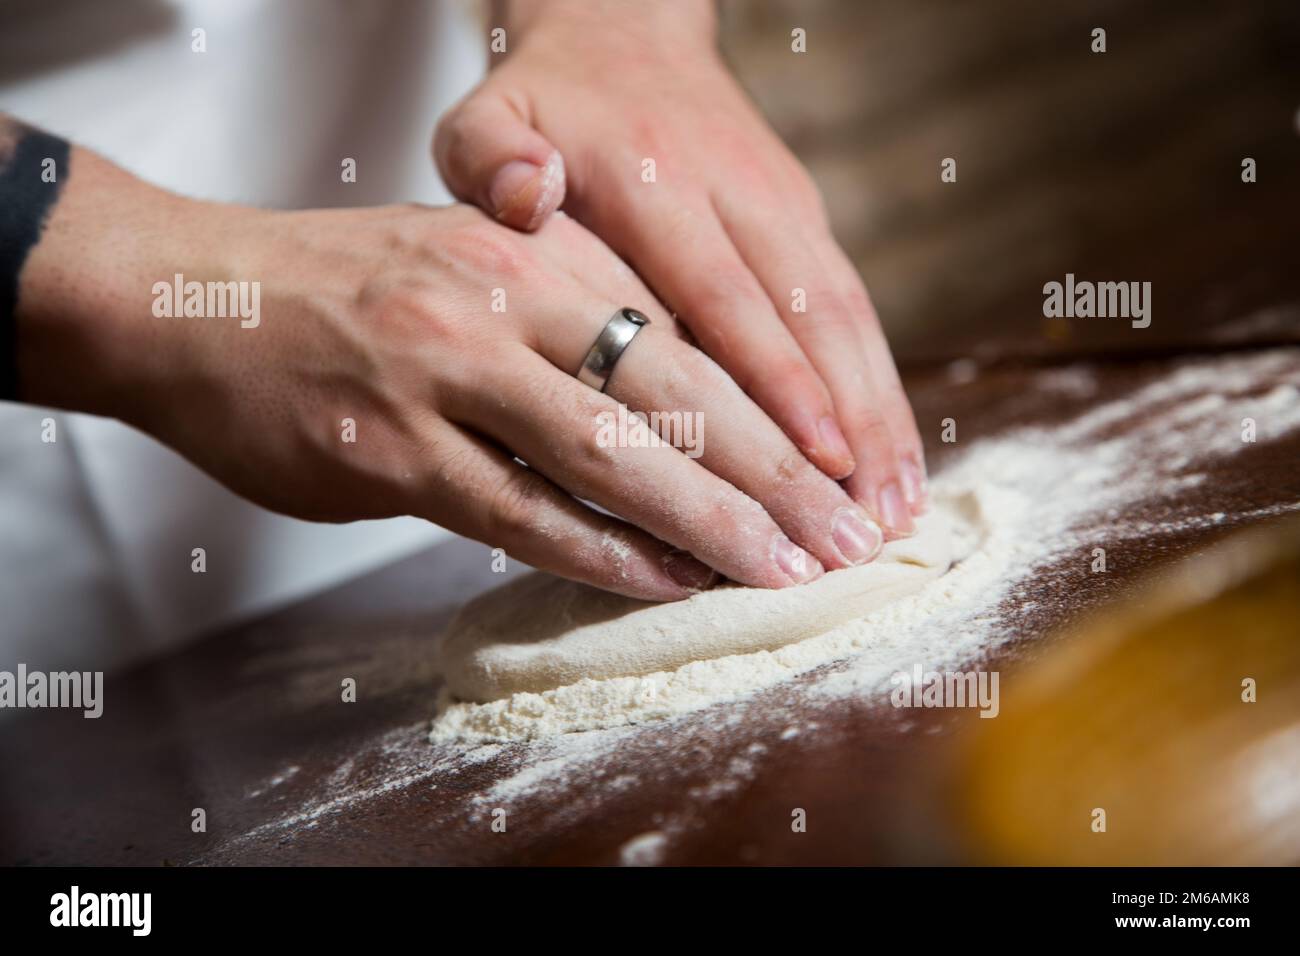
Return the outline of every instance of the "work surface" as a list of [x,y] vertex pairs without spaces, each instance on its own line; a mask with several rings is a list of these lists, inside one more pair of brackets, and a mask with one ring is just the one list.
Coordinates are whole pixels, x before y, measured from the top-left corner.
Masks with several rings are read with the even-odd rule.
[[[431,651],[437,635],[461,601],[499,582],[484,546],[455,540],[275,615],[211,637],[196,646],[106,682],[104,715],[95,721],[67,711],[25,712],[0,721],[0,862],[37,864],[372,863],[854,863],[968,859],[942,779],[954,742],[980,722],[975,710],[897,710],[878,687],[813,697],[804,692],[815,673],[673,720],[527,743],[457,747],[427,743],[436,690]],[[1050,441],[1101,471],[1086,478],[1065,469],[1059,507],[1071,524],[1043,567],[1021,567],[1015,588],[979,621],[979,634],[952,634],[970,664],[1001,672],[1005,686],[1026,663],[1053,652],[1061,626],[1133,589],[1151,569],[1197,549],[1241,525],[1280,520],[1300,505],[1299,349],[1262,347],[1117,361],[980,368],[966,361],[912,371],[907,381],[938,473],[965,458]],[[956,443],[939,441],[945,417],[956,422]],[[1256,421],[1257,441],[1242,442],[1242,418]],[[1108,551],[1107,572],[1094,572],[1094,547]],[[341,701],[344,679],[356,680],[357,702]],[[195,808],[206,814],[206,833],[191,830]],[[806,813],[806,833],[791,828],[796,810]]]

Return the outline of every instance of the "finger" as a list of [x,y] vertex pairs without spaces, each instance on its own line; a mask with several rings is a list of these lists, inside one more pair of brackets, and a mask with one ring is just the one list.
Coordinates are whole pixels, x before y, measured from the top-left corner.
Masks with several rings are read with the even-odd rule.
[[[817,256],[813,243],[800,233],[799,226],[749,204],[731,203],[720,197],[717,206],[720,217],[741,255],[762,284],[772,302],[780,304],[784,320],[830,390],[858,466],[845,484],[854,498],[871,510],[892,537],[909,535],[916,530],[904,490],[891,414],[897,410],[886,404],[877,366],[873,363],[863,317],[855,313],[839,291],[837,282]],[[804,310],[794,308],[801,301]],[[884,347],[882,338],[875,347]]]
[[[617,422],[617,403],[610,397],[582,383],[524,345],[507,345],[480,387],[452,397],[447,410],[455,420],[491,436],[571,494],[593,502],[692,555],[733,580],[753,586],[777,588],[812,580],[823,571],[816,559],[792,542],[758,503],[670,446],[649,440],[633,425],[626,442],[611,434],[610,423]],[[607,303],[582,310],[585,315],[613,312]]]
[[854,459],[836,418],[830,393],[778,316],[760,285],[741,259],[710,206],[686,208],[669,199],[641,200],[627,220],[600,231],[602,238],[611,241],[689,329],[699,343],[777,423],[809,459],[832,478],[842,478],[853,471]]
[[[482,439],[450,423],[443,423],[434,446],[435,461],[430,472],[434,482],[417,513],[441,526],[494,547],[502,547],[511,556],[534,567],[635,598],[658,601],[680,600],[715,583],[717,575],[700,562],[620,520],[594,511]],[[455,506],[427,505],[451,500]]]
[[533,237],[538,249],[554,270],[563,272],[572,278],[577,288],[584,288],[595,297],[636,309],[646,315],[657,331],[670,331],[679,337],[684,334],[681,326],[634,271],[612,250],[592,233],[560,210]]
[[[606,384],[605,393],[626,407],[618,411],[620,429],[632,411],[643,414],[659,437],[758,502],[791,540],[814,555],[827,568],[843,568],[875,559],[885,540],[879,525],[835,482],[809,462],[778,427],[717,364],[699,350],[652,323],[627,347]],[[606,322],[605,316],[593,315],[549,327],[538,339],[538,350],[562,371],[577,369]]]
[[445,182],[456,198],[473,203],[507,225],[526,231],[535,230],[562,204],[565,193],[565,166],[560,152],[529,123],[525,107],[518,107],[501,94],[480,91],[472,94],[443,116],[438,124],[433,145],[435,159]]
[[[695,409],[698,440],[695,450],[700,464],[759,502],[790,539],[831,568],[852,567],[875,559],[885,541],[880,525],[835,482],[806,458],[775,423],[748,397],[722,368],[696,348],[667,334],[648,339],[637,353],[628,356],[611,377],[607,393],[634,409],[668,411],[654,422],[662,437],[671,439],[683,433]],[[704,421],[716,423],[704,440]]]
[[924,449],[913,410],[904,390],[889,346],[869,295],[855,267],[837,243],[825,234],[822,240],[814,244],[821,258],[837,281],[841,296],[848,304],[851,313],[858,317],[860,326],[867,341],[867,355],[894,441],[905,497],[913,514],[922,514],[928,507],[928,493]]

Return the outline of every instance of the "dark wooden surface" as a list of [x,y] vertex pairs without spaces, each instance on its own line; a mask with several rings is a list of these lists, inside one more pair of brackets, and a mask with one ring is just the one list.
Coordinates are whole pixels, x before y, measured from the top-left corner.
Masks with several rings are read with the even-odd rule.
[[[748,84],[828,192],[837,230],[861,265],[900,353],[909,358],[906,380],[937,466],[945,459],[933,422],[957,405],[966,442],[1019,425],[1065,421],[1090,400],[1035,393],[1037,369],[1087,354],[1102,394],[1120,396],[1166,374],[1182,353],[1210,356],[1300,339],[1294,221],[1297,208],[1297,7],[1293,2],[1044,4],[1035,0],[1005,0],[992,4],[733,4],[726,46]],[[108,681],[105,717],[95,722],[63,710],[7,714],[0,722],[0,863],[615,863],[628,839],[677,821],[662,863],[848,863],[964,860],[960,836],[936,795],[936,773],[973,714],[922,710],[903,720],[875,701],[847,699],[810,733],[782,738],[799,701],[778,687],[757,697],[743,726],[729,725],[725,708],[625,735],[604,755],[525,793],[490,789],[539,757],[536,745],[507,745],[458,762],[422,740],[434,707],[430,642],[460,602],[494,583],[483,546],[456,540],[284,611],[224,633]],[[1102,578],[1061,565],[1041,577],[1056,598],[1022,621],[1018,638],[984,663],[1010,671],[1050,652],[1060,625],[1136,586],[1143,572],[1196,550],[1258,509],[1300,499],[1300,432],[1252,447],[1248,465],[1227,457],[1208,468],[1210,481],[1176,496],[1137,494],[1124,506],[1127,516],[1226,514],[1211,530],[1190,525],[1134,543],[1130,568]],[[1153,281],[1154,323],[1145,331],[1117,322],[1043,323],[1041,284],[1070,272],[1096,279]],[[976,357],[984,366],[973,382],[956,384],[941,360]],[[810,57],[791,60],[788,27],[807,21]],[[509,833],[491,834],[483,812],[502,803],[512,812]],[[1111,52],[1099,58],[1086,52],[1091,26],[1107,26]],[[789,829],[790,806],[804,807],[818,824],[797,837]],[[1260,182],[1241,184],[1238,163],[1247,154],[1260,160]],[[958,157],[959,183],[939,183],[939,159]],[[342,678],[358,680],[358,703],[339,703]],[[207,833],[190,831],[194,807],[207,811]],[[637,772],[636,786],[619,785],[620,768]]]

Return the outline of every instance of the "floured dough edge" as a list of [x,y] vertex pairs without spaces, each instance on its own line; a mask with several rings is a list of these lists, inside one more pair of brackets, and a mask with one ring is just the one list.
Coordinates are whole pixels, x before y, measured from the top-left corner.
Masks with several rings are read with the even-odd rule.
[[678,602],[654,603],[635,600],[543,573],[531,573],[485,593],[468,603],[451,622],[439,646],[438,668],[454,698],[482,703],[525,692],[539,693],[583,680],[634,677],[675,669],[690,662],[778,648],[829,630],[916,590],[948,569],[951,562],[951,522],[945,510],[936,508],[919,520],[915,535],[888,543],[878,557],[867,565],[833,571],[806,585],[775,590],[726,584]]
[[[523,691],[482,703],[460,700],[446,685],[441,689],[430,738],[431,742],[483,742],[521,740],[569,732],[634,724],[680,714],[716,703],[736,699],[829,662],[852,656],[873,642],[872,629],[850,626],[870,622],[870,612],[841,626],[776,648],[693,661],[675,668],[637,675],[601,678],[583,677],[573,683],[539,691]],[[936,496],[936,508],[944,509],[953,529],[951,563],[962,561],[983,543],[988,529],[975,494]],[[922,590],[935,586],[934,578]]]

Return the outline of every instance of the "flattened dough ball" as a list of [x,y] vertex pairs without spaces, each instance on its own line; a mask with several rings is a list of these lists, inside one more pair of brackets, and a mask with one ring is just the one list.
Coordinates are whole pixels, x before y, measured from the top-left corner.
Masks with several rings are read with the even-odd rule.
[[830,572],[810,584],[778,590],[725,585],[678,602],[658,604],[639,601],[538,572],[522,576],[469,601],[452,621],[439,647],[439,667],[453,696],[465,701],[484,702],[523,692],[539,692],[589,679],[635,676],[671,670],[691,661],[770,650],[822,633],[916,590],[947,571],[953,560],[952,532],[945,508],[937,507],[919,520],[916,535],[888,543],[874,563]]

